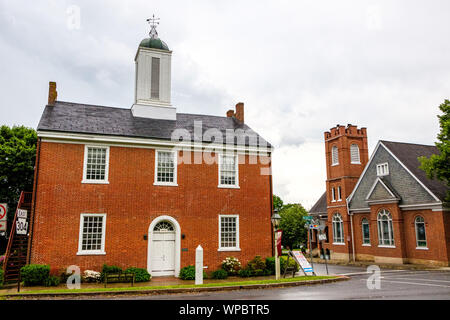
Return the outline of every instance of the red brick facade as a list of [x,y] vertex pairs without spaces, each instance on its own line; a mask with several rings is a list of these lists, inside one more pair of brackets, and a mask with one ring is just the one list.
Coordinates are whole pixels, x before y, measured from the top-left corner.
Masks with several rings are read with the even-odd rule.
[[[77,265],[84,269],[100,270],[103,264],[148,268],[148,241],[149,226],[157,216],[167,215],[176,220],[181,228],[180,268],[195,263],[195,248],[200,244],[204,250],[204,264],[211,271],[216,270],[225,257],[234,256],[244,265],[257,255],[267,257],[272,255],[271,206],[271,186],[270,175],[261,175],[261,168],[268,168],[271,164],[249,164],[248,155],[239,155],[239,189],[218,188],[218,164],[179,164],[177,172],[177,186],[154,186],[155,162],[155,149],[138,147],[110,146],[109,159],[109,184],[82,184],[83,175],[84,143],[70,143],[42,142],[40,147],[37,195],[34,204],[34,222],[30,256],[30,263],[49,264],[53,268],[66,268],[70,265]],[[77,255],[80,229],[80,213],[106,213],[105,255]],[[219,214],[230,214],[239,215],[239,239],[241,251],[229,252],[219,252]]]

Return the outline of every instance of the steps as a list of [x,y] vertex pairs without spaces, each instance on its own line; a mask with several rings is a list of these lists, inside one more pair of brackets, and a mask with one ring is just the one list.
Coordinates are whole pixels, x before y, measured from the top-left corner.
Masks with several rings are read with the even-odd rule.
[[[11,229],[4,263],[3,268],[5,272],[4,277],[5,283],[18,282],[20,270],[26,264],[28,245],[28,235],[20,235],[16,234],[16,228],[17,210],[16,211]],[[29,223],[31,212],[32,192],[22,192],[18,204],[17,209],[20,209],[27,210],[27,220]],[[29,233],[30,225],[28,227],[28,231]]]

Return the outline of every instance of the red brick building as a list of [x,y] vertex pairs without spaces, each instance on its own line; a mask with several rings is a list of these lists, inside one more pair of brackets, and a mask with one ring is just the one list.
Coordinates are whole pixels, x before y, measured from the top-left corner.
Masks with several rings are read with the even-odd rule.
[[427,157],[440,151],[434,146],[384,141],[379,141],[370,159],[368,158],[367,135],[366,129],[350,125],[346,126],[338,126],[324,133],[325,143],[327,176],[326,191],[310,211],[325,227],[326,239],[322,244],[318,243],[317,230],[313,236],[314,246],[322,249],[320,253],[330,255],[331,259],[348,261],[352,260],[371,261],[378,263],[409,263],[443,265],[449,265],[450,257],[450,210],[443,204],[447,191],[447,186],[440,181],[428,179],[425,174],[419,167],[418,157],[423,156]]
[[244,123],[244,103],[239,103],[223,117],[179,113],[171,103],[171,52],[166,44],[154,33],[139,45],[135,60],[136,66],[135,102],[131,108],[116,108],[57,101],[56,83],[50,83],[49,100],[38,126],[38,146],[28,259],[28,263],[49,264],[53,268],[66,268],[71,265],[77,265],[84,269],[100,270],[103,264],[145,268],[153,275],[178,275],[180,268],[194,263],[196,246],[201,245],[204,250],[204,263],[208,271],[216,270],[224,258],[231,256],[237,257],[243,265],[258,254],[263,257],[272,256],[272,233],[270,217],[272,212],[271,145]]

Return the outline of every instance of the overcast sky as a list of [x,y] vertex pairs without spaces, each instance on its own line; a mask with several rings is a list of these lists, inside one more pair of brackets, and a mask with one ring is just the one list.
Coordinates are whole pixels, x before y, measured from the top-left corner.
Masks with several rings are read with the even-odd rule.
[[415,1],[335,0],[249,1],[189,0],[175,1],[125,1],[121,0],[87,1],[0,0],[0,124],[23,125],[36,128],[47,100],[49,80],[58,82],[58,100],[130,108],[134,98],[134,58],[139,42],[148,35],[149,29],[146,19],[153,14],[160,18],[159,35],[173,51],[172,66],[172,102],[178,112],[222,115],[239,101],[245,102],[245,122],[276,147],[273,159],[274,193],[280,195],[285,202],[301,202],[308,210],[324,191],[326,177],[323,132],[338,124],[345,125],[349,123],[368,128],[369,153],[380,139],[433,145],[439,130],[437,117],[439,104],[450,97],[450,0]]

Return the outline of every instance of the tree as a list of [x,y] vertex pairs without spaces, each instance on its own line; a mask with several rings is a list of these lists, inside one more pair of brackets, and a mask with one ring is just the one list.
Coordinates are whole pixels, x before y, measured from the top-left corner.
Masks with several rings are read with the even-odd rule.
[[439,154],[434,154],[428,158],[424,157],[418,157],[421,164],[420,168],[425,171],[428,178],[433,179],[435,178],[447,184],[448,188],[446,199],[446,202],[450,202],[450,101],[446,99],[438,108],[444,113],[438,116],[441,130],[437,137],[439,142],[434,143],[441,153]]
[[275,209],[279,212],[280,212],[283,206],[283,201],[279,196],[275,195],[273,195],[273,205],[274,209],[273,207],[274,211]]
[[281,219],[279,227],[282,231],[282,244],[285,248],[287,246],[292,249],[302,244],[306,243],[307,239],[307,230],[305,227],[306,222],[303,217],[307,215],[307,211],[299,204],[288,204],[283,206],[280,212]]
[[33,187],[34,169],[36,154],[37,135],[35,130],[21,126],[14,126],[11,128],[5,125],[0,127],[0,202],[8,204],[8,222],[11,224],[20,195],[21,191],[32,191]]

